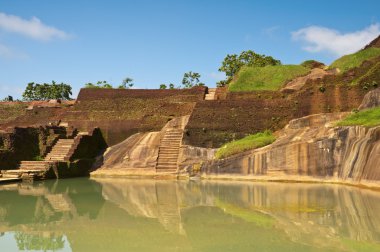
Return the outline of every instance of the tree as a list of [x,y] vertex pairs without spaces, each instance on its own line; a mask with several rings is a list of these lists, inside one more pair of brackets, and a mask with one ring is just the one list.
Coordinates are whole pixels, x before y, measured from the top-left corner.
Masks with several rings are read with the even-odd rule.
[[258,54],[251,50],[243,51],[239,56],[235,54],[230,55],[228,54],[223,61],[221,66],[218,71],[225,72],[227,79],[218,83],[219,86],[223,86],[227,84],[232,81],[233,76],[244,66],[248,66],[263,67],[269,65],[281,65],[280,61],[273,58],[274,57]]
[[122,83],[118,88],[124,89],[128,89],[133,87],[134,86],[133,79],[128,77],[126,78],[122,81]]
[[9,95],[3,99],[3,101],[10,102],[14,101],[13,100],[13,97]]
[[191,88],[195,86],[204,86],[204,83],[200,82],[200,80],[199,80],[201,76],[200,74],[195,72],[190,71],[186,73],[185,72],[182,82],[182,86],[183,84],[184,88]]
[[71,100],[70,95],[72,95],[72,89],[70,85],[68,84],[62,83],[58,84],[54,81],[53,80],[51,84],[46,83],[40,84],[32,82],[27,84],[27,86],[22,96],[24,100],[41,100],[58,99]]
[[169,85],[169,89],[174,89],[175,87],[173,83],[170,83]]
[[97,81],[97,83],[95,84],[91,83],[87,83],[85,84],[85,88],[111,88],[112,90],[113,86],[106,81]]
[[159,90],[160,89],[167,89],[167,86],[164,84],[160,84]]

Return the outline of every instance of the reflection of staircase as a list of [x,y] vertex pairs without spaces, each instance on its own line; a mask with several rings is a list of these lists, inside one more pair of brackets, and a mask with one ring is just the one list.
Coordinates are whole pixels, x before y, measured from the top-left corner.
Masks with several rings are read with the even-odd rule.
[[60,194],[46,194],[45,197],[48,201],[52,207],[55,211],[60,212],[70,211],[71,209],[70,199],[68,199],[66,195]]
[[177,165],[180,147],[183,135],[183,129],[168,129],[164,134],[163,138],[161,140],[159,148],[159,152],[156,169],[157,172],[177,172]]
[[215,94],[216,92],[216,88],[208,88],[208,92],[205,96],[205,100],[215,100],[216,96]]

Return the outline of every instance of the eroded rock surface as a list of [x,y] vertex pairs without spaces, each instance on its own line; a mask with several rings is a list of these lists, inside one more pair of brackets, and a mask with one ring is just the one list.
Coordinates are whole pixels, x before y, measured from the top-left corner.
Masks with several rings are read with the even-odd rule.
[[359,108],[359,110],[367,109],[380,106],[380,88],[378,88],[376,89],[371,91],[365,95],[361,104]]
[[343,118],[347,113],[313,115],[291,121],[285,128],[279,132],[277,141],[271,145],[258,149],[239,154],[229,158],[206,163],[202,168],[203,174],[227,174],[261,176],[286,179],[291,176],[295,176],[302,181],[303,176],[359,183],[376,182],[380,180],[380,170],[378,164],[380,152],[380,127],[368,128],[359,126],[349,127],[334,127],[334,122]]

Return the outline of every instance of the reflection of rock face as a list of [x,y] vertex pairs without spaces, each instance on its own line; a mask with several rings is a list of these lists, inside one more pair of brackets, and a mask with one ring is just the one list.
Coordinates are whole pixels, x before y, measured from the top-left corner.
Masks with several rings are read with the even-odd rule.
[[276,228],[283,230],[293,241],[305,244],[310,244],[327,246],[342,247],[342,237],[357,241],[380,242],[380,216],[377,214],[380,209],[380,196],[377,192],[336,185],[269,183],[239,183],[235,184],[231,183],[209,183],[213,188],[214,198],[235,208],[236,215],[239,217],[239,213],[236,209],[248,209],[253,212],[258,211],[274,218]]
[[166,229],[175,233],[183,233],[180,218],[180,212],[178,199],[179,195],[178,186],[176,183],[167,182],[163,181],[145,180],[130,181],[126,184],[124,179],[101,179],[100,182],[103,186],[103,196],[108,200],[116,204],[127,211],[130,215],[151,218],[157,218]]
[[[271,145],[263,148],[251,151],[223,160],[211,162],[205,167],[204,172],[208,174],[219,174],[228,173],[232,174],[281,176],[286,175],[306,175],[318,177],[331,177],[348,181],[359,182],[368,180],[372,180],[376,181],[380,180],[380,171],[377,167],[377,163],[379,159],[378,154],[380,151],[380,127],[371,128],[369,129],[362,127],[343,127],[337,128],[331,127],[333,121],[341,119],[345,114],[327,114],[323,115],[315,115],[291,121],[287,127],[281,131],[277,141]],[[282,177],[286,180],[286,176]]]
[[[203,236],[205,243],[197,249],[203,251],[210,246],[222,243],[226,240],[245,243],[240,232],[248,233],[244,239],[261,238],[261,232],[266,232],[265,242],[276,241],[279,236],[295,244],[317,248],[333,248],[333,251],[350,251],[347,247],[346,240],[376,244],[380,242],[380,196],[378,192],[336,185],[313,184],[265,183],[203,182],[111,179],[96,179],[96,182],[81,180],[62,180],[57,185],[50,183],[50,186],[34,186],[26,187],[14,186],[6,190],[0,187],[0,232],[16,231],[41,237],[44,233],[49,234],[46,241],[54,241],[54,237],[66,236],[72,248],[80,251],[91,246],[99,251],[103,251],[116,242],[133,250],[133,244],[152,244],[159,241],[166,246],[190,246],[203,244],[198,242]],[[55,195],[59,198],[66,198],[67,207],[58,207],[49,200]],[[228,233],[229,237],[215,235],[215,226],[221,234]],[[120,247],[116,251],[129,251]],[[89,210],[95,212],[92,219]],[[295,251],[285,247],[284,251]]]

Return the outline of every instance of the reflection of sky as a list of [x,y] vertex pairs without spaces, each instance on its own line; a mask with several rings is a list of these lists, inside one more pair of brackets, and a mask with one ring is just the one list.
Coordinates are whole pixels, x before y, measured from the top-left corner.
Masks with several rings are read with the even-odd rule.
[[[0,245],[1,251],[12,252],[20,251],[17,246],[17,244],[15,238],[14,239],[15,233],[13,232],[7,232],[0,236]],[[67,252],[71,252],[72,250],[70,246],[69,242],[66,236],[64,236],[64,248],[60,250],[56,250],[58,251]],[[42,250],[32,250],[35,251],[44,251]]]

